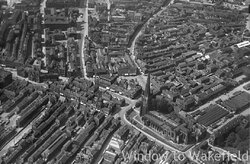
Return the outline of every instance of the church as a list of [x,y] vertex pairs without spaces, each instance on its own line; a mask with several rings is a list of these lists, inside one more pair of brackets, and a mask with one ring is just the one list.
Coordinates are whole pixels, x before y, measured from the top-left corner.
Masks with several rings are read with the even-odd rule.
[[173,141],[175,143],[184,144],[188,144],[189,142],[189,137],[191,133],[191,130],[187,128],[187,124],[180,118],[178,118],[179,121],[174,120],[170,117],[161,113],[151,110],[155,107],[152,106],[152,101],[153,97],[151,93],[150,84],[150,74],[148,74],[146,86],[144,94],[142,97],[142,103],[140,111],[140,115],[141,119],[142,120],[144,125],[150,128],[156,132],[158,134],[169,140]]

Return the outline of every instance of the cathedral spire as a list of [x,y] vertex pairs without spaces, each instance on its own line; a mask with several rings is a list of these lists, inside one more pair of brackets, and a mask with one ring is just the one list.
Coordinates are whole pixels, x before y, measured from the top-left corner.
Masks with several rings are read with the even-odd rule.
[[149,95],[150,97],[150,73],[148,73],[147,82],[146,81],[145,91],[144,95],[148,97]]
[[143,103],[141,107],[140,114],[140,116],[144,116],[151,108],[151,99],[150,84],[150,73],[148,73],[147,82],[145,87],[145,91],[143,96],[142,97],[142,103]]

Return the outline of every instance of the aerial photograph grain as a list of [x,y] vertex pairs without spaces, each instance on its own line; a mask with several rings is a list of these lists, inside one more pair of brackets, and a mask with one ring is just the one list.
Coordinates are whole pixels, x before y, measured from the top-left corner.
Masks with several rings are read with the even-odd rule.
[[250,0],[0,0],[0,164],[250,164]]

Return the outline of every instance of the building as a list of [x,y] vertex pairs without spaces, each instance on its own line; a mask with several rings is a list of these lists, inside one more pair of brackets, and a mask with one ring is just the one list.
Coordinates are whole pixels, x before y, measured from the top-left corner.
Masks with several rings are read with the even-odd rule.
[[106,151],[103,156],[104,160],[107,162],[112,163],[116,160],[117,154],[111,151]]
[[138,71],[137,68],[132,66],[128,64],[125,64],[125,66],[122,66],[118,67],[118,75],[121,76],[136,76]]
[[48,8],[45,12],[44,21],[44,28],[49,28],[51,30],[61,29],[61,30],[65,31],[70,27],[71,27],[72,23],[71,25],[69,18],[67,16],[67,12],[63,11],[56,12],[55,8],[51,8],[49,11]]
[[[153,97],[150,91],[150,74],[148,74],[148,78],[147,81],[144,95],[142,98],[142,103],[140,111],[141,121],[142,119],[143,124],[153,130],[156,134],[161,136],[176,143],[188,144],[190,142],[191,134],[193,130],[187,126],[187,121],[189,120],[186,120],[173,113],[168,115],[165,115],[156,111],[153,111],[152,100]],[[198,126],[195,130],[200,130]]]
[[115,81],[117,77],[118,76],[111,76],[108,74],[104,75],[102,75],[99,77],[99,81],[100,85],[104,86],[108,86],[112,85]]
[[168,140],[170,140],[176,143],[181,143],[188,144],[189,140],[190,130],[185,126],[185,122],[184,124],[181,124],[172,120],[169,120],[172,118],[168,118],[164,116],[161,116],[161,114],[155,111],[150,111],[149,113],[145,114],[142,118],[143,124],[149,127],[153,130],[159,135],[160,135]]
[[208,127],[206,126],[210,126],[217,121],[223,118],[224,117],[230,113],[224,109],[220,106],[216,104],[217,105],[211,105],[203,110],[205,111],[200,114],[202,115],[197,118],[197,122],[202,125]]

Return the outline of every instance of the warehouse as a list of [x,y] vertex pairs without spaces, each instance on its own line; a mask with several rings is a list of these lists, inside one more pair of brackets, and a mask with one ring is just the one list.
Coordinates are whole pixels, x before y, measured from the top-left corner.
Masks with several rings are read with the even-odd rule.
[[203,110],[205,110],[205,111],[202,115],[197,118],[197,122],[200,124],[204,125],[205,126],[209,126],[213,123],[217,121],[223,117],[229,114],[229,112],[225,110],[221,107],[218,105],[211,105]]

